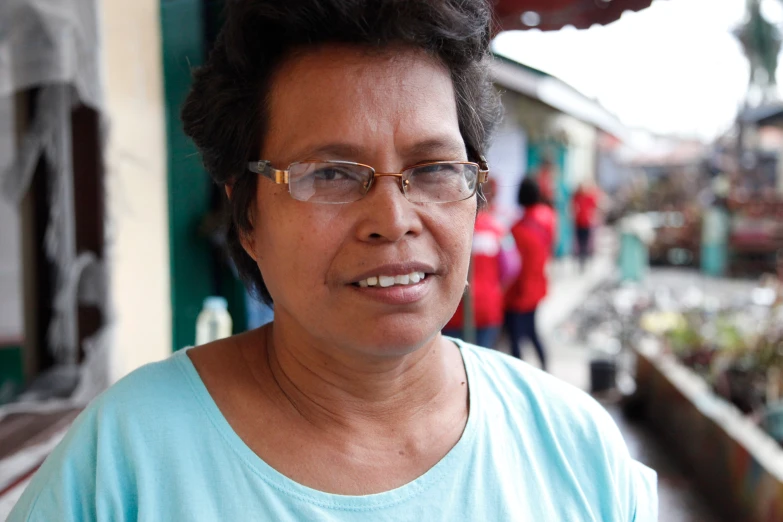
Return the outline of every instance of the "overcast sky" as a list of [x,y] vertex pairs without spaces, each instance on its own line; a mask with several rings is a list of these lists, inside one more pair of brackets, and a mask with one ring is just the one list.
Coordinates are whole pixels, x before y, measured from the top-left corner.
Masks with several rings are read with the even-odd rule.
[[[743,21],[745,0],[656,0],[651,7],[639,13],[626,13],[618,22],[581,31],[569,28],[554,32],[528,31],[503,32],[495,39],[494,48],[499,53],[556,76],[599,101],[629,127],[640,127],[660,134],[672,134],[710,139],[726,130],[731,124],[746,92],[749,69],[739,44],[730,31]],[[782,0],[764,0],[764,13],[770,19],[783,23]]]

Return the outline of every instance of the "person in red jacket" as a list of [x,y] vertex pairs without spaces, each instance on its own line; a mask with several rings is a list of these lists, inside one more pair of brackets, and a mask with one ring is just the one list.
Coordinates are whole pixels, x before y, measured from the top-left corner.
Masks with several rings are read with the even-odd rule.
[[511,228],[521,259],[522,266],[519,275],[506,294],[505,299],[506,310],[505,323],[510,339],[512,354],[516,357],[521,358],[520,344],[529,339],[534,346],[540,359],[542,368],[546,370],[546,351],[536,328],[536,311],[539,304],[547,294],[548,285],[546,267],[551,255],[555,237],[556,218],[553,209],[543,201],[539,187],[533,179],[526,178],[519,187],[518,202],[524,209],[524,216]]
[[[503,290],[517,274],[519,269],[518,254],[503,241],[508,232],[493,215],[491,211],[491,199],[495,185],[491,178],[489,188],[485,194],[486,202],[477,215],[474,229],[469,290],[472,294],[474,321],[476,332],[475,344],[489,348],[494,347],[504,320],[504,301]],[[464,318],[463,302],[460,303],[455,313],[443,330],[443,334],[452,337],[463,338]]]
[[595,221],[595,217],[598,206],[598,195],[594,189],[586,184],[582,184],[575,193],[573,197],[573,207],[576,227],[577,249],[577,254],[581,270],[584,270],[590,254],[590,246],[592,231]]

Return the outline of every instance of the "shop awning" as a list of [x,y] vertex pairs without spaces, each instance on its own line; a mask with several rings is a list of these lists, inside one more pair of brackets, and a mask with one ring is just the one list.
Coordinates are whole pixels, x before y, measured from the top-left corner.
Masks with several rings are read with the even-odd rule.
[[570,24],[578,29],[586,29],[595,24],[605,25],[615,21],[626,11],[638,11],[649,7],[653,0],[495,0],[495,7],[496,19],[500,26],[497,30],[517,30],[524,29],[557,30]]

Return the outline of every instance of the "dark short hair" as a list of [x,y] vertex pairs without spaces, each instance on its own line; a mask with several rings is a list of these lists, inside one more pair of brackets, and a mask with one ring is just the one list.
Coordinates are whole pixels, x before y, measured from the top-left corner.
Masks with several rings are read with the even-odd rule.
[[526,177],[520,185],[517,199],[520,206],[527,208],[542,202],[542,195],[538,183],[530,177]]
[[501,115],[499,99],[491,84],[488,73],[489,45],[491,38],[491,8],[486,0],[227,0],[224,25],[204,66],[195,71],[193,84],[182,110],[184,129],[199,149],[206,169],[217,184],[233,184],[227,235],[227,247],[240,275],[252,293],[271,304],[271,298],[256,263],[243,249],[239,236],[253,231],[249,213],[255,201],[257,176],[246,171],[247,163],[258,159],[260,145],[267,130],[269,94],[273,75],[293,53],[331,43],[356,45],[373,51],[399,46],[422,50],[439,60],[449,70],[454,88],[460,129],[470,160],[477,161],[486,149],[490,134]]

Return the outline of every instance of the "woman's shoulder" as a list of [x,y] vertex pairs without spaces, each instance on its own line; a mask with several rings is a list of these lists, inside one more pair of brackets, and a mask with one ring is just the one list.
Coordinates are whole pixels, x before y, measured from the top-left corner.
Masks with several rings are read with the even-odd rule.
[[[173,431],[179,430],[180,435],[194,428],[194,416],[198,410],[193,402],[195,395],[186,370],[185,353],[177,353],[166,360],[146,365],[130,373],[92,401],[76,419],[61,441],[38,470],[8,520],[50,520],[55,512],[60,520],[94,520],[105,498],[120,498],[136,489],[134,469],[144,467],[144,461],[169,451],[173,442],[179,437]],[[93,497],[94,503],[83,501]]]
[[188,368],[188,357],[184,349],[163,360],[147,364],[129,373],[100,395],[88,406],[87,410],[94,410],[102,414],[121,413],[124,417],[131,413],[142,415],[151,414],[164,408],[181,404],[184,398],[191,395],[193,390]]
[[546,372],[539,369],[524,361],[495,349],[486,348],[457,340],[461,348],[466,363],[474,368],[474,378],[480,379],[480,385],[491,382],[496,383],[498,391],[507,390],[514,390],[518,392],[535,393],[546,391],[548,396],[565,396],[570,399],[575,396],[592,400],[586,393]]
[[[579,491],[591,491],[596,507],[608,502],[620,513],[637,513],[637,520],[655,520],[656,477],[655,472],[632,459],[620,432],[608,411],[585,392],[519,360],[496,351],[465,344],[462,349],[466,363],[472,370],[469,375],[478,402],[493,435],[503,431],[507,443],[508,437],[515,438],[525,449],[525,457],[530,465],[539,465],[541,470],[564,469],[572,470],[566,481],[574,481]],[[587,484],[600,485],[596,490]]]
[[[474,382],[471,383],[484,398],[483,405],[489,408],[496,407],[503,409],[515,408],[536,420],[539,425],[545,425],[555,433],[567,433],[592,440],[621,438],[614,422],[606,410],[586,392],[520,360],[495,350],[464,344],[463,349],[467,364],[472,365]],[[567,427],[567,431],[560,430]]]
[[[64,445],[71,439],[71,446],[80,444],[100,443],[100,439],[122,434],[123,440],[148,430],[161,430],[161,418],[170,423],[183,413],[192,412],[196,395],[191,376],[188,372],[188,358],[184,351],[180,351],[161,361],[147,364],[131,372],[90,402],[85,409],[77,418],[63,441]],[[118,448],[116,444],[110,447]]]

